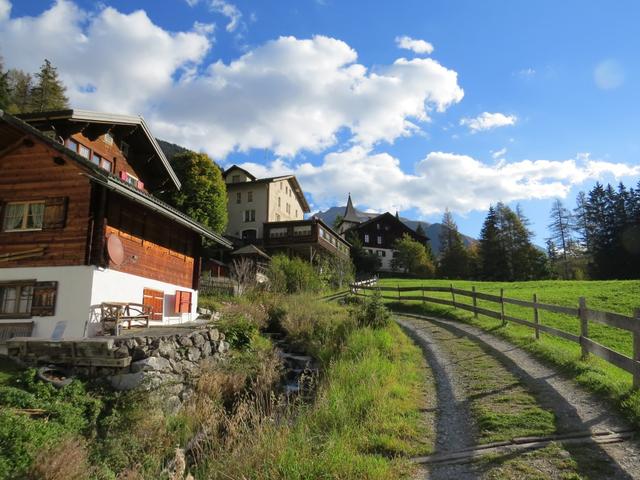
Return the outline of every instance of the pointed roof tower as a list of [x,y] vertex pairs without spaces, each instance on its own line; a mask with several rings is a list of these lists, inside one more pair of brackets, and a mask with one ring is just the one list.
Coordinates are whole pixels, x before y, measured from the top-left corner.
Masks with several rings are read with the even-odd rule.
[[353,205],[351,197],[349,192],[348,200],[343,217],[343,221],[348,222],[360,223],[361,219],[359,218]]

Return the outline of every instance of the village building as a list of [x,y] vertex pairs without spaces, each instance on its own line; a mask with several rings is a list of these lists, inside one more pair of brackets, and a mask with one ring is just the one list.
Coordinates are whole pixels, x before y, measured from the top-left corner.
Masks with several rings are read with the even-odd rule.
[[280,252],[312,260],[316,254],[336,255],[345,258],[349,257],[349,243],[322,220],[314,217],[305,220],[304,215],[310,212],[309,204],[296,177],[292,175],[286,175],[259,179],[246,170],[235,165],[227,169],[223,174],[227,188],[228,214],[229,220],[226,233],[239,245],[254,245],[269,254]]
[[394,215],[388,212],[380,214],[362,216],[358,214],[353,205],[351,197],[349,194],[347,205],[337,230],[347,237],[352,235],[360,241],[364,249],[380,258],[381,263],[379,268],[380,272],[392,272],[396,270],[393,260],[397,254],[395,247],[396,241],[402,238],[405,234],[410,236],[414,240],[425,245],[430,241],[428,237],[419,234],[402,222],[397,213]]
[[151,325],[172,324],[196,319],[201,242],[204,237],[224,249],[232,247],[228,241],[157,198],[153,192],[180,188],[179,180],[143,119],[137,116],[115,115],[78,110],[24,114],[20,119],[0,111],[0,342],[12,336],[57,337],[85,337],[100,333],[104,304],[125,308],[130,304],[142,304]]

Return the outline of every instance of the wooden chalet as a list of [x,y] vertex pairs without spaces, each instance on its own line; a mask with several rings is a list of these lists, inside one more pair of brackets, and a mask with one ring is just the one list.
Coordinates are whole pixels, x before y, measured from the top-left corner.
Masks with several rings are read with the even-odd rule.
[[89,336],[99,332],[105,303],[120,306],[141,303],[152,324],[177,323],[195,319],[202,238],[207,238],[225,249],[231,246],[228,241],[158,199],[153,192],[180,188],[180,183],[142,117],[104,114],[80,110],[66,110],[23,115],[20,119],[0,111],[0,342],[13,335],[50,338],[53,333],[67,337]]

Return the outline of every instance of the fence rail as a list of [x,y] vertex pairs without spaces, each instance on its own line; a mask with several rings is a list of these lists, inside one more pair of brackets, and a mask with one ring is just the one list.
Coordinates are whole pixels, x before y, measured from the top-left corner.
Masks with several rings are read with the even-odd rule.
[[[579,308],[542,303],[538,301],[536,293],[533,297],[533,302],[505,297],[503,289],[499,295],[477,292],[475,287],[470,291],[452,287],[428,286],[404,287],[384,287],[355,283],[350,285],[351,293],[357,295],[366,295],[366,291],[377,291],[381,298],[398,301],[419,301],[454,307],[472,312],[476,318],[481,314],[499,320],[505,325],[510,322],[532,328],[537,340],[542,332],[579,344],[584,358],[592,354],[632,374],[634,388],[640,388],[640,308],[635,310],[633,317],[588,308],[585,297],[579,297]],[[606,325],[628,331],[633,334],[633,357],[629,357],[596,342],[589,337],[589,322]],[[576,317],[579,323],[581,333],[578,335],[545,325],[540,323],[540,311],[544,311]],[[533,312],[533,321],[520,318],[505,314],[505,303],[525,308],[531,308]],[[500,312],[478,306],[478,300],[500,304]],[[427,296],[424,292],[434,292],[449,293],[452,300]],[[473,304],[461,303],[456,300],[457,295],[471,298]],[[420,295],[401,295],[412,292],[420,292]],[[386,294],[393,291],[393,295]]]

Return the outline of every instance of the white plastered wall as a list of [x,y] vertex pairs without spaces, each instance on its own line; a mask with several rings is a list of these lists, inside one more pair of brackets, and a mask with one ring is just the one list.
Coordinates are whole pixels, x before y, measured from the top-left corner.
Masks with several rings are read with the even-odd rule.
[[[197,309],[198,293],[192,289],[108,269],[99,269],[93,266],[69,266],[65,267],[40,267],[0,268],[0,281],[29,280],[58,282],[55,315],[43,317],[36,316],[26,319],[0,319],[0,323],[34,322],[33,337],[50,338],[58,321],[66,321],[63,336],[68,338],[90,336],[95,333],[99,318],[99,305],[103,302],[129,302],[142,303],[144,288],[164,291],[163,324],[174,324],[189,321],[197,317]],[[192,291],[191,313],[174,314],[175,290]]]

